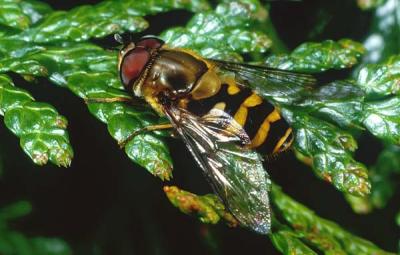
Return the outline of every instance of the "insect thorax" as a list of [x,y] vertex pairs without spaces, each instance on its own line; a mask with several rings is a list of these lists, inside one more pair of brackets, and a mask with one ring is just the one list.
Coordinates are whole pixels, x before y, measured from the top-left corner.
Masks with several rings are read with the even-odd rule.
[[182,51],[172,50],[161,50],[155,60],[148,72],[144,86],[147,86],[156,91],[163,91],[167,90],[173,96],[187,93],[192,90],[192,89],[200,77],[207,72],[208,68],[205,62],[196,58],[190,54]]

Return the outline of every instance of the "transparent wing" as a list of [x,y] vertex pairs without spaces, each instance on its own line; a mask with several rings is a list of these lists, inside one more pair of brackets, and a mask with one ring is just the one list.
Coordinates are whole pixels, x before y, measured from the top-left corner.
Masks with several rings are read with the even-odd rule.
[[228,62],[219,60],[211,60],[218,67],[221,72],[230,72],[235,75],[236,81],[240,83],[244,86],[249,87],[257,92],[259,95],[279,103],[289,103],[301,100],[306,96],[316,82],[316,79],[311,75],[304,74],[288,71],[270,68],[265,66],[249,65],[250,64]]
[[239,144],[247,144],[251,141],[241,126],[234,121],[229,115],[220,110],[213,110],[207,115],[200,117],[194,115],[183,109],[171,107],[166,110],[168,116],[206,176],[214,191],[220,198],[233,215],[238,219],[241,224],[252,229],[257,232],[265,234],[270,231],[271,221],[268,193],[270,182],[268,175],[263,167],[261,157],[255,152],[244,148]]

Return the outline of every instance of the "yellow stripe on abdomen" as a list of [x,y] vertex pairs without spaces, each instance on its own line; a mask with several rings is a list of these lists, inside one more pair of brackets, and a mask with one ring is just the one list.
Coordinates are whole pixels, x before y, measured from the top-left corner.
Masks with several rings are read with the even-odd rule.
[[270,124],[280,119],[281,117],[279,113],[275,108],[265,119],[259,128],[255,136],[252,138],[251,143],[248,148],[256,148],[263,144],[266,140],[267,139],[270,127]]
[[240,88],[238,86],[234,85],[228,85],[227,91],[229,95],[234,95],[240,92]]
[[220,102],[216,104],[215,104],[213,108],[213,109],[217,109],[223,111],[225,110],[226,104],[225,102]]
[[[274,148],[273,153],[278,153],[284,151],[288,148],[289,148],[292,142],[293,142],[292,129],[293,128],[288,128],[285,133],[278,142]],[[291,139],[288,141],[289,136],[291,136]]]
[[261,97],[254,93],[253,92],[250,96],[245,99],[236,112],[234,116],[234,118],[237,123],[243,127],[244,127],[245,124],[247,120],[249,108],[254,107],[262,103],[263,102]]
[[250,107],[254,107],[261,104],[263,101],[261,97],[254,93],[252,95],[247,98],[246,99],[243,103],[242,105],[245,107],[249,108]]
[[247,119],[248,109],[242,105],[241,105],[237,111],[234,116],[234,119],[242,128],[245,124]]

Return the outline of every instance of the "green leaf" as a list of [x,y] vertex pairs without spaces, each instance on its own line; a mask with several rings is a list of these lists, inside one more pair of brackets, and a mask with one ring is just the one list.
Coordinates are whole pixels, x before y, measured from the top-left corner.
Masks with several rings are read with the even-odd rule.
[[365,95],[361,89],[351,81],[336,81],[314,89],[301,103],[296,104],[304,111],[318,118],[331,121],[341,127],[350,128],[361,129],[363,113],[363,104]]
[[31,239],[30,238],[32,252],[34,250],[36,254],[49,255],[72,255],[73,253],[71,249],[66,242],[61,239],[55,238],[36,237]]
[[26,201],[19,201],[5,207],[1,208],[0,209],[0,221],[3,222],[10,220],[11,220],[22,217],[27,215],[31,212],[32,208],[30,203]]
[[[4,67],[3,71],[14,71],[25,75],[48,76],[50,80],[59,85],[66,86],[82,98],[111,98],[118,97],[131,98],[125,92],[121,91],[122,87],[117,74],[117,58],[116,53],[109,52],[89,43],[67,43],[63,47],[51,46],[36,48],[29,44],[15,53],[9,53],[10,57],[0,60],[0,66]],[[157,123],[159,118],[151,111],[133,107],[126,104],[116,103],[106,103],[104,104],[90,104],[90,111],[98,118],[109,125],[109,131],[116,140],[120,142],[126,138],[133,132],[141,127]],[[172,176],[172,163],[166,144],[155,136],[146,135],[137,137],[126,146],[126,152],[131,159],[148,170],[154,175],[167,180]],[[19,53],[20,61],[15,61],[14,56]],[[11,42],[7,40],[2,41],[7,45]],[[144,138],[149,143],[140,143]],[[123,116],[124,121],[121,121],[121,113]],[[37,150],[41,149],[39,143]]]
[[[89,111],[100,120],[108,125],[108,129],[110,133],[118,142],[122,142],[131,134],[142,127],[157,123],[159,119],[153,112],[146,109],[129,106],[127,103],[89,103]],[[159,137],[151,133],[138,135],[125,146],[125,151],[132,160],[147,169],[149,172],[163,180],[169,180],[172,176],[172,160],[165,142]],[[74,93],[83,98],[125,98],[130,99],[130,96],[123,92],[112,87],[115,86],[121,86],[115,74],[104,72],[98,73],[79,73],[72,75],[68,78],[68,86]]]
[[351,67],[358,63],[359,60],[365,51],[363,47],[360,43],[347,39],[343,39],[336,42],[329,40],[319,43],[303,43],[298,47],[289,55],[281,54],[283,55],[272,55],[266,59],[265,63],[269,66],[281,69],[312,73],[322,72],[331,69],[342,69]]
[[163,1],[159,0],[153,1],[149,4],[148,2],[131,0],[125,1],[105,1],[95,5],[85,5],[77,7],[69,11],[60,11],[52,12],[40,25],[26,31],[21,35],[17,35],[17,39],[22,37],[26,40],[41,43],[45,43],[61,41],[84,41],[93,38],[99,38],[110,34],[124,32],[124,31],[137,32],[142,31],[148,27],[148,22],[141,16],[167,11],[173,9],[185,8],[194,11],[200,11],[208,8],[207,2],[203,0],[189,1]]
[[[272,184],[271,197],[272,203],[275,207],[274,212],[280,216],[285,222],[280,224],[277,219],[273,219],[273,229],[269,236],[275,247],[285,255],[298,254],[319,254],[315,250],[321,251],[325,254],[332,255],[346,254],[353,255],[368,255],[372,254],[379,255],[394,255],[393,253],[385,252],[370,242],[356,236],[344,230],[334,223],[318,216],[308,208],[295,201],[291,198],[282,192],[278,186]],[[215,224],[222,219],[231,226],[236,226],[237,223],[230,213],[225,211],[224,207],[216,195],[211,194],[200,196],[180,189],[174,186],[165,186],[164,190],[168,198],[172,204],[180,209],[183,213],[193,215],[198,218],[202,223]]]
[[73,153],[66,130],[67,124],[67,120],[56,111],[53,107],[48,104],[35,102],[31,95],[25,91],[14,86],[10,78],[5,75],[0,75],[0,114],[4,115],[4,121],[6,125],[14,134],[20,138],[20,144],[23,149],[32,159],[35,163],[41,165],[46,164],[49,160],[59,166],[69,166],[73,157]]
[[27,255],[31,255],[32,253],[28,238],[27,240],[21,233],[13,231],[9,231],[5,234],[4,234],[0,237],[0,241],[1,245],[0,248],[0,252],[4,254],[14,254]]
[[30,203],[26,201],[20,201],[0,209],[0,254],[5,255],[34,255],[38,254],[45,255],[71,255],[72,251],[66,242],[60,239],[55,238],[35,237],[28,237],[19,232],[9,229],[7,225],[8,221],[11,220],[22,217],[30,213],[32,208]]
[[209,11],[196,14],[190,21],[185,28],[181,27],[169,29],[160,35],[163,39],[173,47],[177,47],[188,48],[196,51],[205,57],[227,60],[242,60],[242,57],[237,53],[250,53],[264,52],[271,46],[271,41],[261,29],[253,28],[253,25],[260,21],[266,20],[267,14],[266,10],[256,1],[230,1],[219,4],[214,11]]
[[400,97],[393,97],[383,101],[371,102],[367,102],[364,107],[364,111],[363,122],[364,126],[374,135],[383,140],[395,144],[400,144]]
[[394,193],[396,186],[395,176],[400,174],[400,147],[393,145],[389,145],[381,152],[375,165],[371,169],[370,173],[372,185],[373,188],[370,197],[370,199],[374,207],[381,208],[385,207],[391,197]]
[[339,129],[335,126],[324,121],[304,114],[295,113],[290,119],[295,130],[295,149],[304,156],[310,158],[314,170],[319,177],[333,184],[338,190],[360,196],[367,195],[370,191],[370,185],[368,178],[367,170],[364,165],[354,160],[351,153],[357,148],[357,144],[354,138],[348,133]]
[[369,213],[375,208],[384,208],[392,197],[397,186],[396,178],[400,173],[400,148],[395,145],[388,145],[379,155],[376,163],[370,169],[369,174],[372,188],[371,193],[369,196],[361,198],[356,198],[352,196],[348,196],[346,197],[355,212],[360,213]]
[[[115,98],[130,100],[131,95],[123,91],[118,77],[116,52],[107,51],[87,41],[92,38],[99,38],[118,32],[141,32],[149,26],[144,16],[176,9],[184,9],[197,12],[186,26],[169,29],[162,34],[170,45],[196,51],[205,57],[220,58],[227,60],[242,60],[242,53],[254,60],[259,60],[271,45],[271,40],[279,42],[268,17],[268,13],[258,0],[220,1],[215,10],[210,10],[206,1],[141,1],[127,0],[104,1],[96,5],[80,6],[69,11],[53,11],[45,4],[31,0],[27,1],[0,0],[0,73],[15,72],[30,81],[35,77],[47,77],[54,83],[69,89],[83,99],[110,99]],[[330,83],[311,91],[296,90],[289,84],[274,89],[278,96],[264,96],[283,106],[285,115],[292,123],[297,136],[296,149],[301,160],[310,162],[318,176],[333,183],[338,189],[349,194],[364,195],[370,191],[370,185],[365,167],[354,159],[352,155],[357,145],[350,132],[360,132],[363,124],[379,138],[393,143],[398,141],[398,99],[398,55],[378,66],[365,66],[357,75],[358,86],[352,81]],[[285,254],[387,254],[375,246],[344,231],[337,226],[314,215],[309,209],[297,204],[279,191],[274,191],[274,202],[279,209],[273,212],[286,223],[270,236],[276,247]],[[6,75],[0,77],[0,112],[4,114],[7,127],[21,138],[21,144],[30,156],[39,163],[50,160],[60,163],[57,148],[72,153],[65,130],[66,120],[49,105],[33,102],[33,98],[25,91],[15,87]],[[362,45],[346,39],[335,42],[304,43],[288,55],[273,55],[265,63],[281,68],[313,73],[331,69],[339,69],[355,66],[364,52]],[[133,132],[145,126],[160,123],[164,120],[147,108],[119,102],[109,103],[88,103],[89,110],[96,118],[107,124],[108,131],[119,142],[123,141]],[[168,149],[159,132],[138,135],[126,145],[125,151],[131,159],[162,179],[169,179],[172,174],[172,164]],[[232,225],[238,224],[214,195],[199,196],[175,187],[166,187],[166,193],[172,203],[186,213],[194,214],[204,222],[215,223],[222,219]],[[58,254],[72,254],[63,244],[46,239],[28,239],[16,231],[7,235],[0,234],[0,254],[15,254],[37,254],[57,254],[53,248],[61,247]],[[373,181],[377,188],[372,190],[371,200],[383,206],[391,195],[392,189],[380,165],[385,163],[377,163],[376,168],[372,168]],[[396,42],[393,35],[399,29],[390,24],[391,30],[389,43]],[[396,152],[383,159],[395,162]],[[50,125],[59,119],[59,126]],[[232,164],[236,164],[236,158],[231,158]],[[364,198],[357,201],[371,201]]]
[[[3,55],[0,61],[0,71],[5,72],[12,71],[25,75],[49,77],[51,81],[62,86],[66,85],[82,98],[104,97],[129,96],[122,92],[112,88],[121,88],[116,69],[117,64],[116,53],[106,51],[90,43],[65,43],[61,46],[41,46],[35,43],[42,42],[46,43],[61,41],[80,41],[95,37],[100,37],[117,32],[129,31],[133,32],[144,30],[147,26],[147,22],[140,16],[169,10],[183,8],[194,11],[205,10],[209,8],[207,2],[203,0],[186,2],[168,1],[153,1],[150,5],[146,2],[128,1],[106,1],[94,6],[81,6],[67,12],[63,11],[53,12],[38,26],[27,30],[14,38],[0,39],[0,51]],[[96,117],[109,124],[109,132],[120,142],[138,128],[155,123],[158,119],[153,113],[148,111],[142,112],[126,105],[120,104],[107,105],[103,104],[90,105],[90,110]],[[154,135],[147,134],[136,137],[126,145],[126,154],[136,162],[145,167],[153,174],[163,179],[171,178],[172,162],[164,142]],[[30,138],[23,143],[38,152],[46,151],[46,145],[42,143],[30,143]],[[45,158],[35,156],[36,161],[45,161]],[[36,42],[31,43],[25,40]]]
[[270,238],[273,244],[282,254],[286,255],[290,255],[294,254],[299,255],[316,255],[318,254],[300,240],[299,236],[293,231],[289,230],[280,230],[270,234]]
[[[355,236],[339,227],[337,224],[319,217],[312,211],[294,200],[282,192],[278,186],[272,184],[272,201],[275,207],[275,212],[279,214],[292,229],[305,240],[309,242],[314,246],[328,254],[369,255],[373,254],[378,255],[386,255],[393,254],[382,250],[370,242],[359,237]],[[343,249],[343,253],[336,252]]]
[[366,93],[372,97],[381,97],[391,95],[400,95],[400,55],[394,55],[382,64],[369,64],[360,69],[357,75],[357,83]]
[[[66,85],[67,77],[78,72],[109,72],[116,73],[116,54],[106,51],[99,47],[89,43],[67,43],[62,46],[35,46],[31,43],[25,43],[21,41],[14,41],[7,39],[2,39],[0,43],[6,47],[11,48],[8,55],[4,56],[0,61],[0,71],[4,72],[13,71],[20,74],[28,75],[49,77],[51,81],[59,85]],[[16,46],[9,46],[13,44]]]
[[172,173],[173,163],[168,150],[165,143],[158,137],[154,135],[148,134],[143,135],[138,135],[131,141],[125,146],[125,151],[130,158],[134,161],[140,165],[144,167],[154,175],[158,177],[162,180],[170,180],[172,177]]
[[[361,197],[348,194],[345,194],[345,198],[350,205],[353,211],[359,214],[366,214],[370,213],[373,209],[373,207],[369,200],[369,197],[365,196],[366,197]],[[374,188],[373,183],[371,185],[372,187],[372,191]]]
[[45,3],[33,0],[26,1],[6,0],[0,0],[0,24],[6,26],[19,30],[23,30],[36,23],[49,13],[52,9]]

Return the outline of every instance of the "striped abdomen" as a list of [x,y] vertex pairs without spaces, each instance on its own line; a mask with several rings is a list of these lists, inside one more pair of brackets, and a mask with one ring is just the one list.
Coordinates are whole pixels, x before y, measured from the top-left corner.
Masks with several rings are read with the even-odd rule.
[[293,139],[292,130],[287,123],[281,116],[276,108],[271,104],[257,95],[250,89],[241,87],[234,85],[222,84],[219,88],[218,92],[209,97],[198,99],[189,99],[185,105],[187,110],[199,116],[205,115],[213,108],[218,108],[223,110],[235,119],[237,123],[243,127],[251,140],[251,144],[245,146],[256,150],[264,155],[269,155],[281,152],[289,148]]

